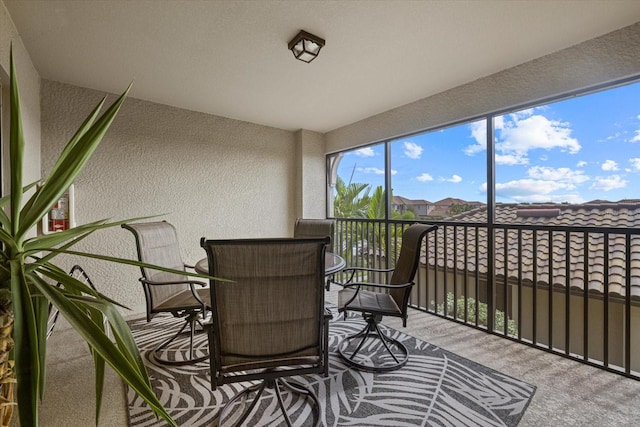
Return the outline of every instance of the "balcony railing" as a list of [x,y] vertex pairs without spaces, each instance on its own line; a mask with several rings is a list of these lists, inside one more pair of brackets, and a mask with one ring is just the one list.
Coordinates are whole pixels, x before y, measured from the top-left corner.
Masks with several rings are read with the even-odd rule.
[[[636,379],[640,379],[640,229],[614,228],[472,223],[439,221],[438,231],[427,235],[411,301],[414,308],[491,333]],[[348,266],[392,267],[400,247],[402,232],[412,222],[351,219],[337,219],[334,248],[347,260]],[[375,278],[359,277],[363,281]]]

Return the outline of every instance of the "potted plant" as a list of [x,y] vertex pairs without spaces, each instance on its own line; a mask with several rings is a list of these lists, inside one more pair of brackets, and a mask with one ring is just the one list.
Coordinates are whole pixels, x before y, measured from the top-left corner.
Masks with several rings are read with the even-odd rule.
[[[128,89],[99,117],[105,98],[97,105],[65,147],[47,178],[38,183],[23,184],[23,158],[24,146],[17,81],[13,55],[10,51],[10,194],[0,200],[0,422],[7,426],[17,401],[20,426],[38,426],[38,404],[44,393],[47,318],[50,306],[54,305],[89,345],[95,362],[96,400],[96,426],[99,419],[105,364],[109,365],[150,407],[154,412],[172,426],[177,426],[154,394],[142,359],[129,328],[118,310],[119,304],[72,277],[54,264],[54,258],[63,253],[86,256],[139,266],[144,264],[135,261],[71,251],[73,245],[99,229],[116,226],[128,221],[115,222],[99,221],[54,233],[30,237],[29,233],[42,219],[82,170],[111,124],[128,93]],[[113,340],[106,333],[103,319],[107,320]],[[13,386],[16,385],[17,399],[13,399]],[[58,281],[63,287],[54,286]]]

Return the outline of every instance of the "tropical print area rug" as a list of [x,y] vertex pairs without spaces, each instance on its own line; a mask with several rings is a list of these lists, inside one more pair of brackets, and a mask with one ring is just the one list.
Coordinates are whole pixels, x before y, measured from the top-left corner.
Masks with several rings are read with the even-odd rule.
[[[334,318],[330,325],[330,377],[312,376],[295,377],[296,381],[312,388],[319,398],[322,409],[320,417],[322,426],[516,426],[523,415],[535,391],[533,386],[400,332],[388,328],[393,337],[403,342],[410,351],[409,361],[402,369],[386,373],[372,373],[355,370],[344,363],[335,349],[342,338],[360,330],[365,325],[361,319],[356,317],[344,320],[334,311]],[[159,366],[152,362],[151,349],[168,336],[167,332],[179,327],[181,320],[168,317],[154,319],[149,323],[142,319],[129,322],[133,333],[147,364],[153,387],[160,400],[179,425],[185,427],[206,427],[218,425],[217,415],[220,408],[234,395],[250,383],[228,384],[211,391],[208,360],[189,366]],[[133,427],[164,426],[164,422],[156,418],[141,399],[127,388],[129,425]],[[272,394],[264,392],[256,418],[246,425],[274,426],[285,425]],[[313,413],[303,399],[283,392],[285,404],[293,409],[291,418],[295,425],[312,425]],[[206,338],[201,335],[198,346],[200,351],[206,351]]]

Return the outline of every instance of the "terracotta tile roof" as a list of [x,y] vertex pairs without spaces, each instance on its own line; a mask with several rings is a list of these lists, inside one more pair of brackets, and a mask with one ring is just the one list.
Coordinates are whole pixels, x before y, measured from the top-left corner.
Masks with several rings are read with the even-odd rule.
[[449,216],[449,206],[438,206],[429,211],[428,217],[448,218]]
[[[610,234],[608,241],[608,275],[605,269],[605,239],[603,233],[589,232],[585,244],[585,232],[572,232],[568,234],[569,246],[565,232],[553,232],[550,241],[548,230],[537,231],[536,247],[534,252],[534,230],[521,230],[521,254],[518,253],[518,231],[513,229],[508,232],[506,246],[506,276],[517,283],[521,263],[521,276],[524,284],[533,284],[535,264],[537,284],[546,286],[551,281],[554,287],[563,288],[568,284],[572,290],[584,291],[585,272],[590,293],[602,295],[605,291],[605,280],[608,276],[609,296],[625,297],[627,269],[630,275],[631,298],[640,301],[640,234],[630,235],[630,266],[626,267],[626,238],[624,234]],[[626,200],[619,202],[595,201],[578,205],[558,204],[538,205],[500,204],[496,206],[496,224],[515,224],[636,229],[640,229],[640,200]],[[446,264],[448,269],[454,269],[454,254],[458,271],[462,272],[486,274],[488,261],[487,240],[487,230],[481,227],[478,232],[478,260],[475,256],[476,240],[474,229],[469,229],[465,240],[464,227],[440,227],[437,233],[437,247],[430,246],[429,263],[444,268],[446,255]],[[505,234],[499,229],[496,233],[495,254],[495,272],[500,279],[505,277]],[[455,220],[467,222],[486,222],[486,206],[456,215]],[[567,267],[567,245],[569,250]]]
[[436,202],[433,203],[436,205],[449,206],[453,204],[464,204],[475,203],[473,202],[468,202],[464,200],[461,199],[448,197],[449,198],[442,199]]
[[395,205],[424,205],[429,204],[431,203],[427,201],[422,199],[408,199],[404,197],[400,196],[393,196],[393,199],[392,204]]

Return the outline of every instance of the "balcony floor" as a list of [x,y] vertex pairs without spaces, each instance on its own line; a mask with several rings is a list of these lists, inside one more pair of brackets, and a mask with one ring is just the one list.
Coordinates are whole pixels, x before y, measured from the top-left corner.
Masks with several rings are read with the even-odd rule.
[[[537,390],[519,426],[584,426],[588,425],[609,426],[637,425],[640,414],[640,381],[630,379],[494,336],[422,312],[412,311],[409,316],[407,329],[402,329],[400,320],[392,319],[385,323],[421,339],[479,363],[535,385]],[[55,332],[49,341],[47,390],[41,408],[40,425],[44,427],[54,426],[83,427],[94,424],[93,364],[85,343],[71,329],[60,329]],[[111,370],[107,369],[100,426],[127,426],[124,388],[121,381]],[[337,293],[333,290],[327,294],[327,302],[335,302]]]

